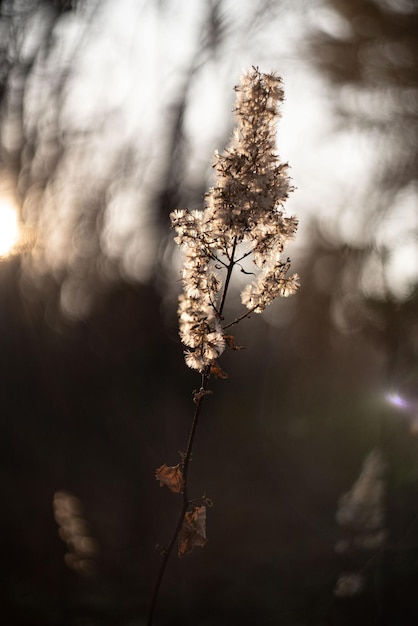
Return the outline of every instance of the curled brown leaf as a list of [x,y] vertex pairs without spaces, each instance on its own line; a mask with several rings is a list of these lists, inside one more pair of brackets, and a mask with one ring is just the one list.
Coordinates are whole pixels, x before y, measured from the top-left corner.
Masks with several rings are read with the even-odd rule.
[[238,351],[245,349],[241,346],[237,346],[235,343],[235,336],[231,335],[224,334],[224,339],[226,344],[230,349]]
[[155,478],[160,482],[160,487],[166,486],[175,493],[181,493],[183,488],[183,475],[182,470],[180,464],[173,466],[168,466],[164,464],[156,470]]
[[228,378],[228,374],[220,368],[219,364],[215,361],[213,361],[210,366],[210,374],[215,376],[224,380]]
[[202,506],[198,507],[194,507],[193,511],[186,512],[183,524],[178,537],[178,556],[181,557],[188,552],[192,551],[195,546],[202,547],[206,544],[207,540],[206,535],[206,506]]

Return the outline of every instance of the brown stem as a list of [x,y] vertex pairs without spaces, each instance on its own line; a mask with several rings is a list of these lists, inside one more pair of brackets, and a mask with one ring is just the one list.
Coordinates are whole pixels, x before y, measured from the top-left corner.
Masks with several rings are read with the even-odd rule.
[[147,626],[152,626],[160,589],[162,581],[164,577],[167,565],[180,531],[182,527],[187,510],[190,504],[188,497],[188,473],[195,435],[203,401],[206,395],[210,375],[207,370],[202,374],[201,389],[195,395],[196,406],[189,435],[186,451],[183,462],[183,481],[182,504],[177,523],[170,541],[167,547],[164,551],[162,560],[154,588],[148,617]]

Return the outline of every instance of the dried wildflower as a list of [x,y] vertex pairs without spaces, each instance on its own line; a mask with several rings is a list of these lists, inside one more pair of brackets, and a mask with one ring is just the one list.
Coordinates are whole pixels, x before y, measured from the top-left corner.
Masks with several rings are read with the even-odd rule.
[[[226,346],[220,324],[223,303],[222,282],[218,272],[223,266],[229,273],[240,258],[252,254],[255,265],[261,271],[255,281],[244,289],[241,296],[242,302],[249,310],[260,312],[277,297],[292,295],[299,288],[298,275],[287,276],[291,261],[281,262],[281,254],[287,241],[294,237],[298,224],[295,216],[285,217],[282,207],[292,189],[286,163],[282,163],[275,150],[276,132],[276,121],[280,117],[279,106],[284,97],[280,78],[272,74],[264,74],[255,68],[243,77],[240,85],[236,87],[237,97],[235,113],[237,125],[230,147],[221,155],[217,154],[214,165],[215,173],[215,184],[206,195],[206,203],[203,211],[176,210],[171,215],[171,223],[177,234],[175,241],[182,249],[185,256],[183,268],[183,293],[179,302],[180,338],[189,349],[185,353],[186,364],[191,368],[202,371],[221,355]],[[238,253],[240,246],[244,246],[245,252]]]
[[202,547],[206,544],[206,509],[205,505],[200,507],[194,507],[193,511],[186,512],[182,527],[178,536],[178,556],[181,557],[188,552],[190,552],[195,546]]
[[[157,470],[156,478],[175,492],[182,492],[183,507],[171,541],[165,553],[153,594],[148,623],[152,622],[160,585],[171,551],[177,539],[179,557],[196,547],[206,544],[206,506],[195,506],[190,510],[192,502],[188,496],[188,470],[196,428],[204,396],[212,392],[207,388],[210,376],[226,379],[227,375],[218,364],[218,358],[226,349],[239,350],[233,336],[225,333],[226,329],[244,319],[253,311],[260,312],[278,296],[288,297],[299,288],[298,275],[287,276],[291,260],[282,261],[281,256],[287,241],[294,237],[299,223],[294,216],[284,216],[283,205],[292,189],[286,163],[282,163],[275,151],[276,127],[280,104],[284,97],[280,78],[272,74],[264,74],[254,67],[236,88],[237,96],[235,113],[237,124],[230,147],[221,155],[217,154],[214,163],[215,183],[205,196],[205,208],[201,211],[182,209],[170,213],[171,223],[176,232],[175,242],[181,247],[184,257],[182,273],[183,291],[178,304],[179,332],[182,343],[186,346],[185,359],[188,366],[202,373],[201,388],[192,393],[196,407],[182,466],[170,468],[165,465]],[[224,323],[224,308],[233,270],[236,265],[246,274],[254,274],[241,265],[250,256],[255,264],[255,280],[242,291],[241,300],[248,310],[230,323]],[[203,503],[209,504],[209,500],[204,497]]]
[[160,487],[166,486],[175,493],[181,493],[183,486],[183,474],[180,465],[172,466],[171,467],[164,464],[156,470],[155,478],[160,482]]

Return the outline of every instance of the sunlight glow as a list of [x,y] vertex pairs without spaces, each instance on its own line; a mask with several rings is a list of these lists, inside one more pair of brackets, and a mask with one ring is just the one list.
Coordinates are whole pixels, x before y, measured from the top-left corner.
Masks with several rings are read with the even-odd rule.
[[409,427],[410,434],[416,437],[418,436],[418,405],[416,400],[408,400],[403,397],[397,392],[393,392],[385,394],[385,399],[394,407],[402,411],[403,416],[406,420]]
[[11,200],[4,198],[0,200],[0,257],[6,257],[11,254],[12,251],[18,240],[19,234],[19,229],[17,211]]

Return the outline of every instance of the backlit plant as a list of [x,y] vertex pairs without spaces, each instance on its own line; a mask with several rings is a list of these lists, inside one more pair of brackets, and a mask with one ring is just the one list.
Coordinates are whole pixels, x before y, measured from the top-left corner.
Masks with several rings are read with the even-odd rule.
[[[281,79],[275,75],[262,73],[254,67],[235,89],[237,93],[235,113],[237,125],[230,145],[224,154],[215,156],[215,185],[207,192],[204,210],[179,209],[171,214],[171,224],[177,234],[175,240],[184,254],[182,274],[183,292],[180,296],[178,310],[180,338],[185,347],[186,365],[200,373],[200,388],[192,393],[195,407],[188,441],[180,462],[174,466],[163,465],[156,470],[156,479],[182,498],[180,511],[171,539],[162,552],[162,561],[154,589],[148,621],[151,626],[161,585],[169,558],[176,544],[179,557],[206,542],[206,508],[209,503],[208,498],[190,500],[188,490],[188,472],[196,429],[205,397],[210,394],[209,383],[213,377],[227,378],[217,361],[226,349],[237,350],[230,328],[253,313],[261,313],[277,296],[287,297],[295,293],[299,286],[298,274],[288,275],[291,259],[283,257],[284,245],[295,236],[298,224],[296,217],[284,215],[284,204],[292,188],[287,165],[282,163],[276,151],[276,123],[280,115],[279,107],[284,98]],[[245,310],[232,320],[225,319],[225,306],[233,272],[235,268],[254,278],[242,289],[241,300]],[[252,272],[245,271],[243,264],[253,259]]]

